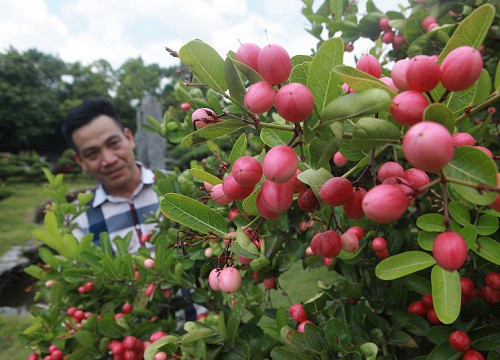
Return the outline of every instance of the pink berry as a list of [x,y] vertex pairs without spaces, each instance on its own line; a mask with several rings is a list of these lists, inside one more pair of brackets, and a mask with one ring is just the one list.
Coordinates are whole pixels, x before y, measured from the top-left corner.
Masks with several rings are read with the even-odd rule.
[[464,239],[458,234],[454,232],[449,231],[439,234],[435,239],[433,245],[433,255],[439,266],[446,270],[451,271],[460,269],[464,264],[467,258],[467,246]]
[[336,260],[333,258],[329,258],[323,257],[322,261],[325,266],[325,267],[329,268],[329,266]]
[[426,32],[429,32],[434,29],[439,27],[441,26],[437,23],[433,23],[429,25],[426,30],[428,31]]
[[398,87],[394,84],[393,80],[389,77],[380,77],[382,78],[378,79],[388,86],[394,91],[397,92],[399,91]]
[[440,325],[441,323],[434,309],[427,309],[426,314],[427,319],[430,324],[433,325]]
[[459,91],[467,89],[477,81],[481,73],[483,65],[483,60],[479,51],[469,46],[462,46],[451,51],[445,58],[440,66],[441,74],[441,82],[444,88],[450,91]]
[[[54,285],[55,281],[53,280],[47,280],[44,285],[46,286],[44,287],[52,287]],[[85,288],[83,286],[84,291],[85,290],[84,292],[86,292]]]
[[231,173],[223,179],[222,190],[227,197],[232,200],[242,200],[248,197],[254,190],[254,186],[243,186],[238,183],[234,178],[233,173]]
[[410,126],[422,121],[425,108],[429,105],[427,98],[420,92],[413,90],[408,90],[396,95],[392,100],[392,105],[390,108],[390,112],[395,121],[404,126]]
[[396,162],[388,161],[381,165],[377,173],[378,178],[382,181],[390,177],[403,177],[404,173],[404,169],[403,168],[400,164]]
[[423,55],[418,55],[411,59],[406,71],[407,81],[412,89],[421,92],[427,92],[435,88],[440,80],[440,68],[437,62],[429,56]]
[[377,237],[372,240],[372,248],[375,252],[379,252],[383,251],[387,249],[387,243],[385,239],[380,237]]
[[155,263],[153,259],[145,259],[144,262],[144,266],[149,269],[153,269],[155,265]]
[[219,269],[214,269],[210,272],[209,276],[208,281],[211,288],[215,291],[219,291],[220,289],[218,277],[221,270]]
[[210,124],[220,121],[213,110],[206,108],[202,108],[195,110],[192,115],[192,121],[196,129],[198,130]]
[[346,232],[347,233],[351,233],[355,235],[358,239],[359,240],[361,240],[363,238],[364,234],[364,232],[362,228],[358,226],[352,226],[354,227],[350,227]]
[[290,307],[289,311],[291,316],[295,321],[300,322],[307,320],[307,314],[302,304],[295,304],[291,306]]
[[471,295],[474,290],[475,287],[474,284],[470,278],[466,277],[462,277],[460,280],[461,291],[462,295]]
[[355,89],[351,88],[347,83],[343,83],[341,87],[342,87],[344,93],[347,94],[355,92]]
[[[403,176],[404,179],[408,181],[411,187],[415,189],[419,189],[426,185],[430,183],[430,180],[427,174],[422,170],[415,168],[411,168],[407,170],[406,170]],[[419,195],[426,193],[429,189],[425,189],[418,192]]]
[[298,196],[297,201],[300,208],[304,211],[308,212],[312,212],[318,207],[319,203],[312,189],[305,189],[305,190],[301,192]]
[[166,353],[164,352],[159,352],[155,354],[153,360],[167,360],[167,358],[168,358]]
[[258,45],[251,43],[243,43],[238,49],[236,55],[236,59],[241,62],[248,66],[258,72],[258,59],[261,49]]
[[387,44],[391,44],[393,42],[395,34],[391,31],[387,31],[382,35],[381,39],[383,43]]
[[122,307],[122,313],[126,314],[130,314],[132,309],[132,305],[129,303],[125,303]]
[[423,28],[427,30],[427,29],[429,26],[430,25],[437,22],[435,18],[431,16],[427,16],[422,22],[422,24]]
[[235,292],[240,288],[241,284],[241,276],[239,272],[236,268],[232,267],[227,267],[220,271],[218,279],[220,290],[226,293],[231,294]]
[[164,332],[162,331],[158,331],[151,334],[150,338],[150,342],[153,343],[157,340],[163,337],[167,336],[168,335]]
[[264,285],[266,289],[274,289],[276,285],[276,281],[275,278],[267,278],[263,280]]
[[403,34],[399,33],[395,35],[392,45],[394,50],[400,50],[406,42],[406,40]]
[[262,166],[258,160],[250,156],[244,156],[237,159],[234,163],[232,167],[232,173],[236,182],[243,186],[253,186],[257,184],[261,179],[263,173]]
[[239,262],[243,265],[247,265],[251,263],[253,259],[252,258],[248,258],[240,255],[237,256]]
[[431,309],[434,308],[432,295],[430,294],[425,294],[422,298],[421,300],[424,305],[427,309]]
[[349,218],[354,219],[358,219],[364,216],[364,213],[362,207],[362,201],[367,192],[364,188],[356,188],[353,193],[351,197],[347,200],[343,206],[344,211]]
[[389,223],[399,218],[405,211],[407,207],[407,197],[403,191],[398,186],[381,184],[370,189],[364,197],[362,203],[363,213],[370,219],[380,223]]
[[306,332],[305,331],[305,328],[306,324],[313,324],[313,322],[309,320],[304,320],[306,321],[301,322],[298,327],[298,331],[302,333]]
[[426,121],[427,122],[421,122],[411,127],[404,136],[402,146],[404,155],[411,165],[424,171],[433,172],[438,172],[452,160],[454,152],[454,147],[452,137],[449,131],[442,125],[438,123]]
[[338,151],[334,154],[333,159],[333,161],[335,165],[339,167],[343,167],[347,164],[349,160],[340,153],[340,151]]
[[345,43],[345,51],[348,52],[352,52],[354,49],[354,47],[352,43]]
[[461,132],[454,134],[452,137],[454,145],[458,147],[459,146],[475,146],[476,142],[473,136],[468,133],[462,132]]
[[485,277],[485,281],[487,285],[496,290],[500,290],[500,273],[498,272],[489,272]]
[[313,237],[311,240],[310,247],[313,254],[320,256],[322,256],[321,254],[320,247],[321,237],[322,239],[323,233],[321,232],[313,236]]
[[148,297],[150,297],[153,293],[156,287],[156,284],[154,283],[150,284],[149,284],[146,289],[145,294]]
[[143,233],[140,238],[140,242],[143,244],[147,242],[148,242],[152,235],[152,233]]
[[326,181],[321,187],[319,194],[321,198],[324,203],[330,206],[340,206],[346,203],[348,199],[352,196],[354,190],[353,186],[350,181],[345,178],[341,177],[335,177]]
[[403,59],[396,62],[393,67],[391,73],[391,77],[394,83],[398,89],[402,91],[411,90],[411,88],[407,81],[407,77],[406,73],[408,65],[409,65],[410,61],[409,59]]
[[357,69],[373,76],[377,78],[380,78],[382,71],[381,66],[377,58],[370,54],[363,54],[359,59],[356,65],[356,69]]
[[35,353],[33,353],[29,355],[26,360],[39,360],[39,355]]
[[298,179],[297,175],[301,173],[302,172],[298,169],[297,169],[294,176],[290,179],[287,183],[291,185],[293,193],[296,194],[296,193],[300,193],[306,189],[307,185]]
[[422,317],[426,315],[427,311],[422,302],[420,301],[415,301],[408,306],[407,311],[415,314]]
[[250,86],[247,91],[244,97],[244,103],[249,112],[256,114],[260,114],[269,111],[273,106],[275,101],[276,91],[273,85],[272,85],[267,82],[257,82]]
[[274,212],[270,210],[263,200],[263,196],[261,191],[259,191],[257,195],[256,203],[257,209],[260,215],[267,219],[272,220],[277,218],[283,213],[279,212]]
[[290,83],[280,88],[276,94],[275,101],[275,106],[280,116],[281,116],[286,120],[294,123],[298,123],[307,119],[314,109],[314,99],[312,94],[308,87],[300,83]]
[[274,213],[283,213],[288,210],[291,206],[293,201],[293,192],[291,186],[287,183],[275,183],[269,180],[265,180],[261,188],[259,193],[261,194],[265,207]]
[[75,307],[71,307],[66,310],[66,315],[72,317],[77,310]]
[[190,110],[191,109],[191,105],[189,103],[185,102],[181,104],[181,110],[186,111]]
[[391,31],[392,29],[390,25],[389,24],[390,19],[388,18],[383,18],[379,20],[379,25],[381,30],[384,31]]
[[347,252],[349,253],[353,253],[357,251],[359,247],[359,241],[357,237],[354,233],[345,232],[345,233],[341,235],[341,239],[342,249]]
[[213,187],[211,191],[211,196],[214,202],[221,205],[226,205],[232,202],[233,200],[226,196],[223,190],[222,185],[223,184],[218,184],[214,186]]
[[284,145],[280,145],[271,149],[264,157],[262,165],[264,176],[269,180],[276,183],[284,183],[291,179],[295,175],[298,164],[298,158],[296,153],[291,147]]
[[407,197],[413,195],[414,191],[410,184],[407,180],[402,177],[387,177],[382,183],[382,184],[387,185],[393,185],[399,187],[404,193]]
[[204,188],[208,191],[210,192],[214,186],[214,185],[209,183],[206,181],[204,181]]
[[342,249],[342,243],[340,235],[336,231],[330,230],[326,230],[323,234],[319,240],[319,250],[321,255],[327,258],[335,258],[339,254]]
[[500,301],[500,291],[495,289],[487,285],[486,285],[482,287],[480,292],[485,301],[492,304],[495,304]]
[[281,84],[288,80],[292,69],[292,63],[288,52],[281,46],[274,44],[270,44],[261,49],[258,58],[258,71],[265,80],[271,84]]
[[464,352],[468,350],[471,344],[471,341],[469,336],[465,333],[461,331],[456,331],[452,333],[451,333],[449,337],[449,342],[451,346],[455,349],[459,351]]
[[483,360],[485,359],[483,355],[479,352],[475,350],[471,349],[470,349],[462,356],[462,360]]
[[487,155],[491,157],[493,157],[493,155],[491,151],[487,148],[482,146],[474,146],[478,149],[482,151]]

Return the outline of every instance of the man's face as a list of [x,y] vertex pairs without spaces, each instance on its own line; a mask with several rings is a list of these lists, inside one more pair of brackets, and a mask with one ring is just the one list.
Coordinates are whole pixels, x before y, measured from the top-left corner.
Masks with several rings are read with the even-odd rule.
[[91,174],[95,179],[99,181],[108,192],[114,195],[119,195],[123,192],[128,191],[129,186],[136,185],[135,182],[139,170],[134,161],[134,155],[133,150],[135,146],[133,135],[127,127],[123,132],[110,116],[100,115],[90,122],[74,131],[72,137],[78,151],[74,155],[75,159],[80,166]]

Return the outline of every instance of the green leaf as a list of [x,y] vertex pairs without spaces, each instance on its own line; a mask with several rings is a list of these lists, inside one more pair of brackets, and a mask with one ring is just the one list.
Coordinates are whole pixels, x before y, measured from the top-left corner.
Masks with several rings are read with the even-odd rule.
[[258,216],[260,215],[257,208],[256,204],[256,200],[258,191],[260,191],[260,187],[259,189],[254,190],[254,192],[243,201],[242,206],[245,212],[250,215]]
[[461,297],[460,278],[457,271],[447,271],[443,269],[438,265],[433,267],[431,274],[432,294],[435,311],[440,321],[445,324],[450,324],[456,320],[460,312],[461,304]]
[[471,224],[465,226],[457,232],[459,233],[457,234],[461,235],[466,242],[469,249],[471,249],[476,246],[477,231],[475,226]]
[[147,360],[153,360],[156,353],[159,352],[160,348],[161,348],[168,344],[172,344],[174,345],[173,349],[171,349],[174,354],[177,350],[178,344],[179,339],[177,335],[167,335],[157,340],[153,343],[150,344],[146,349],[144,353],[144,359]]
[[385,145],[386,143],[395,142],[399,140],[401,133],[400,129],[397,126],[390,122],[385,120],[374,118],[361,118],[356,124],[352,134],[353,137],[349,144],[349,149],[353,151],[368,150],[381,145]]
[[430,121],[439,123],[443,125],[452,133],[454,132],[455,124],[455,118],[452,111],[446,106],[441,103],[433,103],[428,106],[424,111],[423,117],[424,121]]
[[383,280],[391,280],[396,279],[421,270],[433,265],[436,263],[435,259],[430,255],[426,253],[418,251],[408,251],[403,253],[392,256],[384,260],[378,264],[375,270],[375,273],[377,277]]
[[458,223],[463,226],[469,225],[471,221],[469,210],[464,204],[458,201],[451,201],[448,206],[451,217]]
[[363,90],[376,88],[383,90],[389,94],[391,99],[395,97],[398,94],[387,85],[375,77],[357,69],[350,66],[340,65],[335,67],[334,72],[346,83],[352,88],[359,92]]
[[449,343],[449,341],[445,341],[436,346],[429,354],[426,358],[426,360],[457,360],[462,357],[463,353],[458,351],[452,347]]
[[500,265],[500,244],[498,241],[485,237],[477,239],[477,243],[474,243],[471,249],[477,254],[487,260],[497,265]]
[[320,47],[312,60],[307,79],[307,87],[311,90],[318,113],[321,113],[326,105],[342,94],[341,81],[333,70],[337,66],[343,64],[344,44],[342,38],[336,37],[325,41]]
[[475,328],[468,333],[471,340],[471,344],[476,350],[481,351],[488,351],[497,349],[500,342],[500,326],[499,322],[494,324]]
[[24,267],[24,272],[33,277],[40,280],[46,280],[47,278],[46,272],[40,267],[36,265],[31,265],[25,268]]
[[473,102],[477,87],[479,83],[475,83],[469,88],[465,90],[457,92],[452,92],[448,97],[445,103],[452,112],[454,116],[458,116],[462,114],[463,110],[467,108]]
[[160,204],[160,208],[163,214],[174,221],[179,223],[203,234],[208,234],[212,231],[215,235],[222,236],[227,235],[226,221],[224,217],[209,207],[195,200],[181,194],[167,193],[164,197]]
[[208,327],[206,328],[198,328],[190,331],[181,337],[181,340],[180,340],[183,345],[212,336],[215,333],[213,329]]
[[263,82],[264,80],[260,74],[256,71],[245,64],[235,59],[236,54],[233,52],[229,52],[227,55],[233,63],[238,70],[241,71],[251,84],[253,84],[257,82]]
[[230,158],[229,161],[231,166],[230,168],[230,172],[232,168],[232,164],[239,158],[245,155],[246,154],[247,140],[246,135],[245,133],[240,135],[240,136],[234,144],[230,154]]
[[404,279],[409,290],[413,291],[423,296],[424,295],[431,293],[431,286],[430,281],[426,278],[414,274],[408,276]]
[[308,74],[310,69],[311,63],[312,62],[304,62],[302,63],[297,65],[293,67],[289,80],[291,83],[294,82],[300,83],[307,86]]
[[281,306],[280,306],[277,311],[276,316],[276,323],[278,331],[281,331],[281,328],[284,326],[288,325],[288,320],[285,308]]
[[440,344],[446,341],[448,344],[449,337],[450,335],[453,331],[450,327],[446,326],[432,326],[429,331],[427,336],[430,341],[435,344]]
[[203,181],[205,181],[213,185],[220,184],[222,184],[222,180],[215,176],[211,174],[200,169],[193,168],[188,170],[190,174],[199,179]]
[[363,37],[367,37],[374,41],[380,36],[380,27],[379,25],[380,19],[387,17],[385,14],[378,12],[371,12],[360,19],[359,24],[359,29],[363,35]]
[[494,6],[490,4],[484,4],[476,9],[460,23],[438,58],[438,62],[440,65],[448,53],[457,48],[463,46],[470,46],[478,49],[483,42],[487,34],[495,16],[496,11]]
[[78,259],[87,265],[95,270],[100,271],[102,270],[102,265],[100,261],[101,258],[92,252],[90,251],[81,251],[79,254]]
[[430,329],[430,326],[427,320],[417,315],[412,313],[407,313],[409,322],[404,326],[404,329],[413,334],[419,336],[427,336],[428,333]]
[[481,74],[478,80],[478,83],[474,97],[472,105],[474,106],[478,105],[482,103],[488,99],[492,89],[492,80],[487,70],[483,68]]
[[445,230],[444,221],[444,215],[435,213],[429,213],[431,214],[426,214],[419,217],[416,222],[417,226],[422,230],[430,232],[441,232]]
[[188,135],[182,140],[181,145],[186,146],[191,146],[196,145],[218,138],[236,131],[249,126],[242,121],[236,120],[224,120],[221,122],[211,124],[203,128],[193,132]]
[[224,77],[228,87],[231,100],[238,105],[244,108],[244,97],[246,92],[243,80],[241,78],[239,73],[231,59],[227,57],[224,62]]
[[260,257],[260,253],[257,247],[239,226],[236,233],[236,241],[232,245],[232,250],[237,254],[248,258],[255,259]]
[[114,319],[108,318],[103,318],[99,323],[100,328],[100,332],[105,336],[111,338],[122,338],[127,335],[127,330],[123,327],[114,321]]
[[499,90],[500,88],[500,59],[499,62],[497,64],[495,73],[494,86],[496,90]]
[[200,40],[194,40],[181,47],[178,53],[179,58],[191,71],[199,82],[204,84],[219,93],[224,94],[228,89],[224,76],[224,61],[220,55],[210,46]]
[[[495,163],[492,158],[479,149],[468,146],[456,147],[453,159],[443,170],[444,174],[448,177],[478,185],[481,184],[489,186],[496,187],[497,181],[497,171]],[[489,204],[495,200],[497,193],[493,192],[485,192],[479,193],[475,188],[455,183],[449,182],[449,186],[455,190],[467,200],[475,204],[481,205],[485,205]]]
[[342,320],[336,318],[332,318],[326,322],[325,327],[325,334],[326,340],[329,346],[333,349],[335,349],[338,342],[342,347],[346,347],[348,343],[352,341],[352,337],[348,327]]
[[396,330],[391,333],[389,337],[388,344],[392,345],[401,346],[412,348],[418,348],[418,345],[414,338],[408,334],[400,330]]
[[309,360],[313,358],[310,356],[306,356],[295,351],[290,350],[284,347],[275,347],[271,352],[271,356],[273,360]]
[[292,138],[294,132],[282,130],[275,129],[265,128],[261,130],[260,137],[263,142],[271,148],[280,145],[287,145]]
[[70,269],[65,269],[62,273],[64,280],[70,283],[80,283],[88,281],[88,277],[92,276],[93,275],[93,271],[92,269],[84,268],[68,268]]
[[330,0],[330,10],[332,14],[332,19],[337,20],[341,20],[341,18],[343,11],[343,1],[341,0]]
[[369,360],[376,360],[376,359],[378,352],[378,346],[374,343],[370,342],[366,342],[360,346],[360,348],[363,354],[364,358],[364,359]]
[[499,226],[499,220],[497,217],[490,214],[485,214],[480,216],[477,222],[476,227],[477,233],[480,235],[489,235],[493,234],[498,230]]
[[310,186],[314,193],[317,198],[320,199],[319,192],[322,186],[325,182],[333,177],[333,176],[330,172],[323,168],[317,170],[309,169],[297,175],[297,178],[302,182]]
[[[342,124],[331,124],[329,125],[322,126],[315,131],[315,136],[311,142],[309,148],[311,165],[316,168],[320,168],[324,166],[328,166],[329,161],[330,161],[335,153],[339,150],[342,139]],[[340,125],[340,128],[336,126]]]
[[424,250],[428,251],[432,251],[433,244],[435,239],[438,234],[437,232],[432,232],[420,231],[418,234],[418,243],[420,247]]
[[75,259],[78,255],[79,249],[79,244],[77,240],[73,235],[69,234],[64,234],[64,236],[62,237],[60,245],[59,244],[60,250],[60,254],[69,258]]
[[308,55],[293,55],[291,59],[293,67],[295,67],[306,62],[312,62],[313,58],[312,56]]

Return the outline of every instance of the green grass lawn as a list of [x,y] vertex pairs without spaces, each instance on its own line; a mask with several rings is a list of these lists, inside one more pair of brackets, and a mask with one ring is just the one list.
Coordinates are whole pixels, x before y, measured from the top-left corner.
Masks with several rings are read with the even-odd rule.
[[23,315],[1,316],[0,314],[0,359],[19,360],[25,360],[30,353],[30,350],[19,342],[17,335],[21,333],[32,324],[31,315]]

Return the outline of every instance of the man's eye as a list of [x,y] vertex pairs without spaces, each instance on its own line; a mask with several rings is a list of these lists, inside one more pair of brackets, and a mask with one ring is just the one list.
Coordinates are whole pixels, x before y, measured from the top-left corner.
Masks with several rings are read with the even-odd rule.
[[117,139],[116,141],[112,141],[110,144],[111,147],[117,147],[119,145],[119,141]]

